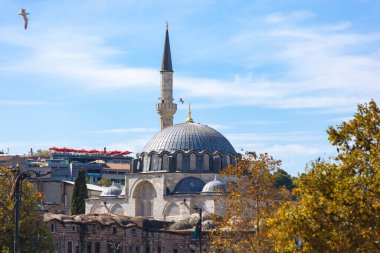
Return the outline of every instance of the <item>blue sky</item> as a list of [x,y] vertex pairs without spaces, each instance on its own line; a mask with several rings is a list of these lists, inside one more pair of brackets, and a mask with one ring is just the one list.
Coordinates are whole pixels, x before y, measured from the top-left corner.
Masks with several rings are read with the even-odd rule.
[[[174,97],[191,102],[194,121],[213,127],[225,135],[237,150],[266,152],[283,161],[283,168],[293,175],[303,171],[307,163],[312,159],[334,155],[334,150],[327,141],[326,129],[352,117],[358,104],[380,98],[380,0],[337,1],[329,0],[280,1],[276,0],[246,1],[196,1],[107,1],[103,0],[83,1],[40,1],[0,0],[0,150],[9,148],[10,153],[27,153],[29,149],[46,149],[52,146],[78,148],[101,148],[129,150],[139,152],[150,137],[159,130],[159,119],[155,109],[159,94],[159,75],[164,39],[165,23],[168,19],[174,74]],[[30,12],[28,30],[24,30],[21,18],[17,14],[21,7]],[[175,123],[185,122],[187,105],[180,105],[175,117]]]

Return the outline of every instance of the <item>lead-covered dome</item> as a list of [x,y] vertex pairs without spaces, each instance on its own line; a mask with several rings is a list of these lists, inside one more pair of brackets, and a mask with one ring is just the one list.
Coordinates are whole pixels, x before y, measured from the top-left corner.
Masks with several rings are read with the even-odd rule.
[[100,195],[102,197],[115,197],[121,194],[121,189],[116,186],[113,183],[110,187],[106,187],[102,192]]
[[211,181],[204,185],[203,190],[202,188],[202,193],[213,193],[222,192],[226,192],[226,187],[225,183],[222,182],[217,180],[216,177],[215,177],[213,181]]
[[192,150],[200,152],[201,151],[216,152],[236,154],[236,152],[228,140],[220,133],[214,129],[208,126],[197,123],[192,123],[188,122],[171,126],[164,129],[152,137],[144,147],[143,152],[148,153],[152,151],[158,152],[165,151],[174,152],[178,150],[187,151]]

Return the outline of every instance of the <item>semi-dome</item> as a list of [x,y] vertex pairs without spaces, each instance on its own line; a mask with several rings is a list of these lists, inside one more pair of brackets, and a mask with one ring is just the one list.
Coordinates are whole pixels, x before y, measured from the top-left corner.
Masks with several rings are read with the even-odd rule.
[[100,197],[115,197],[120,195],[121,193],[121,189],[116,186],[113,183],[110,187],[106,187],[102,192],[100,195]]
[[209,193],[224,192],[226,191],[226,187],[225,183],[222,182],[217,180],[215,177],[214,180],[209,182],[203,186],[202,193]]
[[187,151],[192,150],[200,152],[201,151],[217,152],[235,154],[236,152],[228,140],[220,133],[214,129],[208,126],[197,123],[186,122],[188,123],[184,123],[178,124],[165,128],[150,139],[143,149],[143,152],[150,153],[148,152],[154,151],[158,152],[165,151],[174,152],[178,150]]

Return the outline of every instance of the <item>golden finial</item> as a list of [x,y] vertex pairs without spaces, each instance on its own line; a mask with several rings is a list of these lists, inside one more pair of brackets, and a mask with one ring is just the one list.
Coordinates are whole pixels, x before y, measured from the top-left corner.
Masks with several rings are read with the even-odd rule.
[[193,119],[191,117],[191,105],[189,102],[188,107],[188,119],[185,121],[188,123],[194,123]]

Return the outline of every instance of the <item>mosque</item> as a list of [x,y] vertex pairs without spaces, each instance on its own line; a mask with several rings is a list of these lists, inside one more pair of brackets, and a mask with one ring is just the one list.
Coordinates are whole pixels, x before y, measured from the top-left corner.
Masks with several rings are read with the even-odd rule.
[[123,190],[113,185],[104,189],[99,197],[86,199],[86,213],[112,213],[134,217],[138,216],[167,221],[178,221],[188,217],[195,211],[192,207],[197,206],[210,213],[223,214],[224,206],[219,197],[225,190],[229,179],[219,174],[222,169],[230,165],[235,165],[239,155],[227,139],[220,133],[209,126],[194,122],[191,116],[190,105],[186,122],[173,125],[173,116],[177,109],[177,104],[173,102],[173,73],[168,28],[166,28],[165,42],[161,69],[160,102],[155,106],[160,117],[161,131],[154,135],[131,163],[131,173],[126,174],[125,186]]

